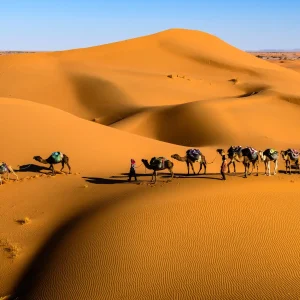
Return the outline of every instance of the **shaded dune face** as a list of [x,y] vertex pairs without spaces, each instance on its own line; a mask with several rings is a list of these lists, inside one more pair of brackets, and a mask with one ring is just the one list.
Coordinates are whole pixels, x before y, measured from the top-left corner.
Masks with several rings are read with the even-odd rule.
[[[213,196],[204,188],[200,198],[194,185],[183,187],[179,194],[170,189],[166,192],[152,190],[147,195],[139,193],[91,207],[75,218],[70,220],[54,234],[35,259],[15,290],[15,295],[23,299],[37,300],[97,298],[110,299],[238,299],[242,297],[249,299],[283,297],[287,294],[294,296],[299,295],[299,264],[294,249],[300,249],[298,228],[300,224],[294,209],[297,205],[297,194],[289,199],[289,208],[282,211],[281,199],[285,191],[271,192],[272,201],[261,201],[262,197],[271,191],[263,187],[259,193],[246,191],[238,187],[234,195],[227,193],[221,187]],[[183,191],[189,197],[183,197]],[[286,236],[293,231],[292,236]],[[284,219],[289,215],[289,220]]]
[[[272,92],[275,98],[295,104],[299,104],[300,85],[300,75],[293,71],[262,60],[242,51],[207,33],[191,30],[168,30],[156,34],[112,44],[68,51],[14,55],[0,57],[1,80],[0,85],[0,97],[7,97],[25,99],[58,108],[88,120],[166,142],[188,146],[193,145],[204,146],[226,141],[229,143],[234,135],[231,128],[235,115],[226,118],[215,115],[217,110],[227,110],[221,102],[218,107],[211,106],[204,108],[198,103],[195,107],[185,106],[188,102],[198,102],[214,100],[240,98],[245,102],[250,97],[267,92]],[[145,121],[135,117],[138,113],[152,113],[147,127]],[[129,118],[129,127],[115,124],[125,121]],[[178,137],[170,131],[170,124],[174,124]],[[246,118],[248,113],[241,110],[239,114]],[[259,110],[257,114],[269,114],[266,110]],[[156,107],[161,107],[162,111],[155,111]],[[219,131],[225,127],[227,133]],[[172,78],[167,77],[171,74]]]

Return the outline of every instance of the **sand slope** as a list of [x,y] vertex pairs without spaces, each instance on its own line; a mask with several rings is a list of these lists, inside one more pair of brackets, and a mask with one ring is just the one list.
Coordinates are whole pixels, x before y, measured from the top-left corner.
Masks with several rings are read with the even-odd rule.
[[[105,204],[95,205],[60,228],[37,257],[15,294],[26,295],[19,299],[96,299],[100,296],[105,299],[258,299],[294,299],[300,296],[299,275],[299,226],[298,201],[300,194],[294,190],[299,188],[299,180],[296,186],[274,177],[270,183],[262,179],[263,184],[257,193],[257,182],[241,182],[238,186],[233,182],[227,185],[216,180],[207,187],[204,182],[195,180],[170,185],[162,189],[152,189],[146,193],[141,191]],[[292,187],[294,191],[290,191],[288,199],[283,203],[282,199]],[[280,187],[274,192],[274,184]],[[211,189],[215,190],[213,195]]]
[[[15,292],[20,299],[93,299],[101,297],[108,299],[196,299],[293,299],[299,296],[298,222],[299,174],[284,175],[284,163],[280,158],[279,165],[280,173],[275,176],[250,176],[246,181],[241,174],[229,176],[226,182],[219,180],[220,157],[216,153],[216,148],[227,148],[232,144],[249,145],[261,150],[271,147],[281,150],[290,147],[300,149],[297,133],[300,129],[300,74],[285,67],[264,61],[231,46],[214,36],[199,31],[175,29],[118,43],[68,51],[0,56],[0,98],[2,147],[0,160],[12,165],[20,178],[20,182],[9,181],[0,187],[0,274],[0,297]],[[174,153],[184,155],[188,147],[200,147],[209,163],[206,176],[186,177],[187,168],[184,162],[173,161],[176,178],[168,184],[168,171],[160,176],[155,186],[148,184],[152,174],[141,165],[141,159],[162,156],[169,158]],[[33,160],[34,154],[46,158],[54,151],[62,151],[70,157],[72,174],[49,176],[46,166]],[[139,183],[127,183],[127,174],[131,157],[137,161]],[[15,221],[27,217],[32,221],[28,224],[22,225]],[[243,165],[237,164],[238,173],[243,171]],[[16,258],[8,257],[17,250]],[[265,170],[260,163],[260,173]],[[52,240],[47,239],[54,233]],[[41,249],[42,259],[38,254]]]
[[[242,96],[242,95],[267,89],[281,95],[298,98],[300,93],[300,75],[287,69],[264,61],[231,46],[219,39],[203,32],[177,29],[169,30],[152,35],[112,44],[82,49],[59,52],[12,55],[0,58],[1,79],[0,84],[0,96],[24,99],[45,104],[59,108],[86,119],[93,120],[105,125],[109,125],[140,112],[145,108],[183,104],[189,102]],[[229,80],[238,79],[237,85]],[[209,109],[205,114],[214,114]],[[163,117],[171,120],[171,115]],[[163,141],[170,141],[164,137]],[[174,76],[169,79],[168,75]]]

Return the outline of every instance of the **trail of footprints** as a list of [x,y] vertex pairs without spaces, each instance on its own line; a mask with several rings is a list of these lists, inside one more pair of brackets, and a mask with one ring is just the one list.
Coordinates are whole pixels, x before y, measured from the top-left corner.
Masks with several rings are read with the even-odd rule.
[[54,175],[45,174],[45,173],[37,175],[27,176],[24,177],[19,179],[20,180],[14,179],[10,179],[8,180],[4,178],[2,178],[3,182],[2,182],[4,186],[5,184],[20,183],[29,180],[43,178],[55,178],[57,174],[58,175],[62,175],[66,176],[75,175],[80,175],[80,173],[78,172],[69,174],[64,172],[56,171],[56,174]]

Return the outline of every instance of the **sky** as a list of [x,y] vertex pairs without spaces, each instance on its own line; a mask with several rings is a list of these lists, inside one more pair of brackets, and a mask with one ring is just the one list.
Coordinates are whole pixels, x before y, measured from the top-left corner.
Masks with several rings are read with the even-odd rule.
[[200,30],[217,36],[226,42],[243,50],[278,49],[291,49],[300,48],[300,0],[281,1],[277,0],[187,0],[94,0],[0,0],[0,50],[46,51],[61,50],[86,47],[104,44],[150,34],[172,28],[180,28]]

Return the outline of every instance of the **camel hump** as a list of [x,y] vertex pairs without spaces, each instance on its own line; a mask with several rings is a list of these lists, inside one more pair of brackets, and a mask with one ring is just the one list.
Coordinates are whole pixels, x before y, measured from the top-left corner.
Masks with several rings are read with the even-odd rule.
[[163,169],[166,161],[167,161],[167,158],[163,157],[152,157],[150,161],[150,165],[154,165],[158,167],[159,169]]
[[63,158],[63,153],[58,151],[56,152],[54,152],[51,154],[52,158],[56,161],[54,162],[60,162]]
[[189,149],[186,151],[186,155],[191,159],[194,161],[198,160],[201,154],[201,151],[198,149]]

